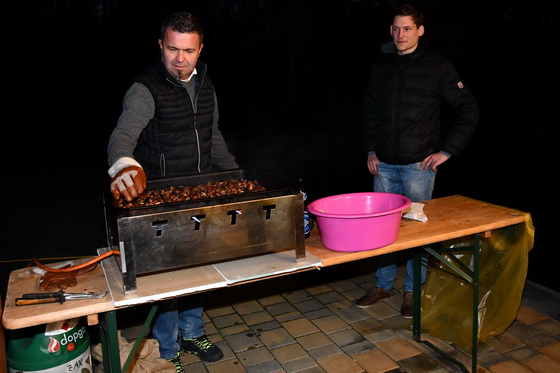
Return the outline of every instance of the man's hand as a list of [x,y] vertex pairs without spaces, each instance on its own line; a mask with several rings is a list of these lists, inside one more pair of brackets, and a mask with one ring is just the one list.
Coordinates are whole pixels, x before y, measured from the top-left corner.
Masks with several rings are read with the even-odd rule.
[[135,198],[146,189],[147,183],[147,177],[142,167],[135,159],[128,157],[122,157],[113,164],[108,171],[111,178],[110,190],[116,201],[122,196],[127,200],[130,201]]
[[425,170],[431,169],[435,172],[437,172],[437,166],[438,166],[443,163],[449,159],[450,158],[441,152],[437,152],[425,158],[421,164],[421,168]]
[[117,201],[121,195],[128,201],[130,201],[135,198],[146,189],[147,179],[144,171],[141,167],[135,166],[129,166],[120,171],[111,181],[111,193]]
[[373,155],[368,156],[367,163],[368,168],[370,173],[374,175],[374,176],[378,176],[378,174],[377,165],[381,162],[375,154],[371,154]]

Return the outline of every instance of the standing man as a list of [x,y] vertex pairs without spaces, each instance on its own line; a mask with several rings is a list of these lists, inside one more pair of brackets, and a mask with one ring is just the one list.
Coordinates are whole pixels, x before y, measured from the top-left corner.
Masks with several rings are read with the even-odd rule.
[[[162,26],[159,42],[162,59],[137,76],[125,96],[122,113],[110,138],[108,148],[112,193],[115,199],[124,198],[130,201],[146,189],[146,179],[178,176],[214,171],[216,166],[222,170],[239,168],[234,157],[230,154],[218,126],[218,109],[214,87],[207,73],[207,66],[199,60],[203,44],[203,31],[197,19],[187,12],[179,12],[169,16]],[[217,361],[223,357],[222,351],[208,340],[203,331],[203,298],[201,293],[185,297],[161,302],[152,329],[152,334],[159,341],[161,357],[175,363],[178,372],[184,371],[178,354],[180,350],[197,355],[205,361]]]
[[[422,14],[411,5],[405,5],[396,9],[390,31],[393,41],[382,46],[380,57],[374,62],[364,101],[364,130],[368,154],[367,165],[370,173],[374,175],[374,191],[401,194],[416,202],[431,199],[438,166],[459,153],[466,146],[476,127],[479,115],[478,105],[449,60],[435,52],[428,50],[420,39],[425,32]],[[395,253],[379,256],[379,267],[376,273],[377,285],[356,302],[357,307],[365,308],[389,296],[396,276]],[[401,313],[405,318],[412,318],[413,302],[413,259],[408,259],[407,264]],[[440,132],[440,110],[442,101],[450,105],[455,111],[455,122],[444,138]],[[424,265],[421,276],[423,284],[426,277],[426,269]]]

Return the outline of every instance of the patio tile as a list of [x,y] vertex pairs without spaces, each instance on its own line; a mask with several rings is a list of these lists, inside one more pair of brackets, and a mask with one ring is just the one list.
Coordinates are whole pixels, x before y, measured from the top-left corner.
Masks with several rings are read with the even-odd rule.
[[235,325],[242,324],[245,322],[243,320],[238,314],[235,313],[222,316],[214,317],[213,320],[214,325],[219,329]]
[[509,361],[506,361],[490,367],[488,368],[494,373],[535,373],[519,363],[511,360],[507,360]]
[[360,334],[365,335],[371,334],[388,328],[372,317],[367,319],[356,322],[350,324],[350,326],[360,333]]
[[321,359],[317,361],[322,368],[329,373],[339,373],[343,372],[348,373],[362,373],[364,370],[355,361],[345,354],[340,354],[342,355],[331,356]]
[[263,344],[259,338],[253,333],[241,333],[225,337],[225,340],[234,352],[236,353],[250,349],[252,349],[263,346]]
[[512,359],[519,362],[522,362],[536,357],[542,355],[542,353],[536,349],[530,346],[525,346],[519,348],[515,350],[513,350],[505,354],[508,356]]
[[394,360],[397,361],[416,355],[421,354],[418,350],[410,345],[400,338],[396,337],[375,343],[376,346],[388,356]]
[[559,363],[560,363],[560,343],[556,343],[539,349],[539,351]]
[[294,320],[282,323],[282,327],[284,328],[295,338],[314,333],[318,332],[319,330],[311,321],[306,318],[302,318],[300,319]]
[[283,314],[275,316],[276,321],[280,323],[288,322],[289,321],[304,318],[305,316],[301,313],[298,311],[292,311],[294,312],[290,312]]
[[426,373],[435,371],[442,368],[440,365],[426,356],[421,354],[419,354],[405,359],[399,360],[399,364],[408,372],[421,372]]
[[294,291],[291,292],[281,294],[286,300],[293,304],[294,303],[302,302],[314,298],[308,292],[302,289]]
[[329,292],[333,290],[331,287],[326,284],[323,284],[315,286],[306,288],[303,289],[306,291],[311,295],[315,296],[315,295],[324,293]]
[[399,368],[399,365],[380,350],[378,349],[375,349],[368,351],[352,356],[355,361],[368,373],[377,373],[388,372],[395,369]]
[[297,342],[304,348],[309,351],[318,348],[326,346],[335,343],[331,339],[322,332],[312,334],[308,335],[297,338]]
[[521,304],[517,314],[516,317],[517,320],[526,324],[531,324],[535,322],[540,321],[546,318],[547,317],[534,310],[522,304]]
[[490,337],[486,343],[490,345],[499,351],[504,353],[518,348],[526,344],[520,341],[509,333],[505,332],[498,336],[494,336]]
[[322,359],[328,357],[330,357],[334,355],[344,355],[343,351],[338,346],[334,344],[330,344],[319,348],[308,351],[311,356],[316,360]]
[[232,306],[228,305],[224,305],[222,306],[213,307],[209,308],[205,308],[205,314],[212,319],[219,316],[229,315],[227,314],[235,313],[235,311]]
[[346,280],[343,280],[332,282],[327,283],[333,290],[340,293],[346,291],[358,288],[358,286],[353,282],[348,279],[344,279]]
[[322,371],[316,369],[320,368],[317,362],[313,358],[309,357],[304,358],[288,362],[283,364],[284,369],[288,372],[296,372],[315,373],[319,373]]
[[555,336],[560,334],[560,322],[552,319],[550,318],[546,318],[544,319],[531,324],[531,326],[551,336]]
[[364,320],[372,318],[371,316],[361,308],[354,306],[349,306],[351,307],[342,308],[333,312],[344,321],[349,324]]
[[237,353],[237,357],[242,364],[246,367],[255,365],[260,364],[274,360],[274,357],[268,349],[264,347],[260,347],[258,348],[254,348],[244,351]]
[[374,344],[364,339],[364,340],[351,344],[343,346],[342,349],[346,354],[351,356],[365,352],[376,348]]
[[243,373],[247,371],[245,369],[238,359],[232,359],[230,360],[224,360],[211,365],[206,366],[208,373]]
[[546,334],[542,333],[539,333],[533,336],[522,340],[523,343],[535,348],[539,349],[539,348],[558,343],[558,340]]
[[532,359],[527,360],[522,363],[525,366],[535,372],[560,372],[560,363],[556,361],[545,355],[541,355],[536,357]]
[[378,320],[383,320],[401,314],[397,310],[389,305],[383,301],[381,301],[367,308],[364,308],[365,312],[369,313],[373,317]]
[[258,298],[257,301],[264,307],[272,305],[279,303],[285,302],[287,300],[278,294],[273,294],[271,295],[270,295]]
[[321,318],[313,320],[312,321],[317,327],[327,334],[329,334],[338,331],[345,330],[351,327],[336,315],[331,315],[333,316],[328,316]]
[[308,352],[299,344],[293,344],[287,346],[281,347],[271,350],[272,353],[276,359],[279,363],[283,364],[287,362],[296,360],[304,358],[309,356]]
[[285,301],[281,303],[278,303],[268,306],[265,307],[268,312],[273,316],[281,315],[287,313],[296,311],[296,310],[293,305],[288,302]]
[[367,340],[363,336],[353,329],[348,329],[341,331],[330,334],[329,337],[336,344],[341,347],[361,342]]
[[250,330],[249,326],[243,323],[244,324],[240,324],[220,329],[219,332],[222,336],[226,336],[233,335],[245,332],[249,332]]
[[274,319],[268,312],[264,311],[258,311],[253,313],[247,314],[241,316],[243,320],[247,325],[251,326],[259,324],[264,324],[262,323],[273,321]]
[[232,304],[232,306],[238,314],[243,315],[245,315],[257,312],[262,311],[265,309],[263,307],[258,301],[254,300],[248,300],[250,301],[246,301]]
[[299,303],[295,303],[294,306],[299,311],[303,313],[319,310],[325,308],[325,305],[315,299],[311,299],[311,300],[304,301]]
[[272,349],[284,346],[291,344],[296,343],[295,339],[284,329],[276,329],[268,331],[262,332],[259,336],[260,340],[265,344],[267,348]]
[[327,304],[335,302],[335,301],[346,300],[346,298],[338,292],[333,291],[325,293],[316,295],[315,298],[320,302],[323,304]]
[[267,362],[247,367],[246,370],[247,373],[264,373],[262,372],[271,373],[281,373],[286,371],[284,369],[278,361],[274,360]]
[[251,329],[256,333],[261,333],[259,332],[275,329],[281,327],[281,325],[276,321],[271,321],[265,323],[253,325],[252,324]]

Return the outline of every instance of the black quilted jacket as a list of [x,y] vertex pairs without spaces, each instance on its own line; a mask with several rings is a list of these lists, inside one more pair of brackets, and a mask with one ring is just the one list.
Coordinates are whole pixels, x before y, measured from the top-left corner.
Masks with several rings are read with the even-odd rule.
[[[479,116],[478,106],[470,91],[463,84],[456,70],[448,59],[435,52],[426,49],[422,42],[414,52],[402,56],[397,54],[393,42],[383,45],[381,55],[374,63],[365,96],[363,113],[366,148],[368,152],[374,151],[382,162],[400,165],[420,162],[428,155],[442,150],[452,155],[457,155],[465,146],[475,130]],[[456,116],[454,124],[443,139],[440,128],[440,110],[442,102],[448,103],[454,110]]]

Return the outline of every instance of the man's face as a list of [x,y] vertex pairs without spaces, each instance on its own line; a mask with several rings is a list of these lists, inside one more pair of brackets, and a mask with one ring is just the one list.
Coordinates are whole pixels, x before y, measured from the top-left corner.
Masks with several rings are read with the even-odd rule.
[[394,18],[393,25],[391,25],[391,34],[393,38],[393,41],[397,48],[398,54],[403,55],[413,52],[417,48],[420,36],[424,35],[424,26],[417,27],[413,21],[411,16],[398,16]]
[[162,62],[171,74],[182,80],[187,80],[191,75],[196,65],[203,46],[200,41],[200,35],[195,33],[181,33],[168,28],[164,35],[164,39],[159,41],[162,54]]

